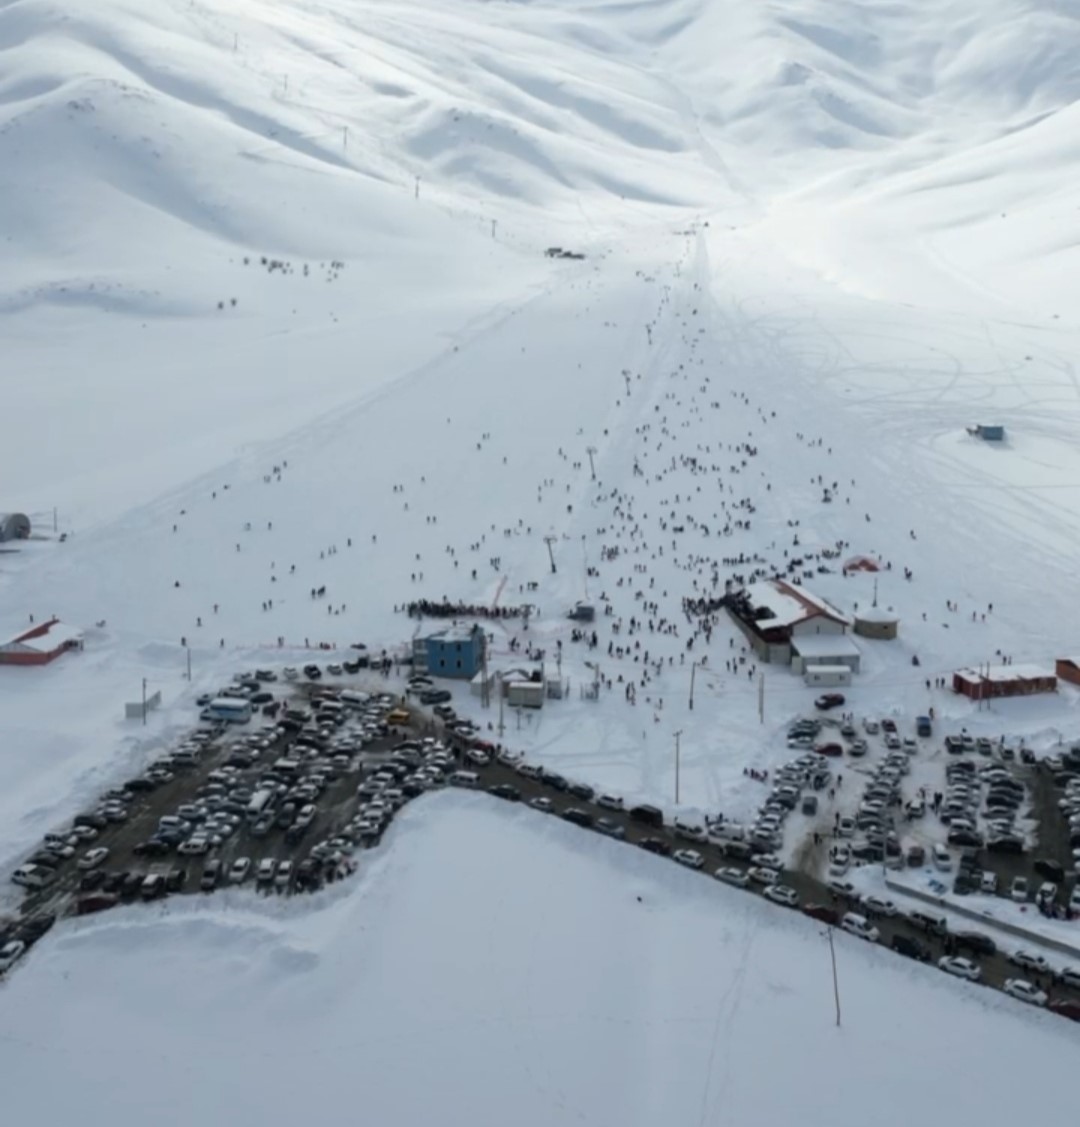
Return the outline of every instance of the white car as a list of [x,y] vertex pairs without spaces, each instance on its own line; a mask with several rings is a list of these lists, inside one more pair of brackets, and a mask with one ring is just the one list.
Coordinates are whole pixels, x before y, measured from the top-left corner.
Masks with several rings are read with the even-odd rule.
[[774,884],[765,887],[762,893],[764,897],[772,902],[783,906],[798,907],[798,897],[796,891],[788,886]]
[[750,881],[767,887],[779,883],[780,874],[778,870],[760,866],[753,866],[747,872],[747,876]]
[[87,842],[95,840],[99,835],[99,831],[91,826],[74,826],[71,831],[71,835],[78,838],[83,842]]
[[533,799],[529,803],[530,807],[541,812],[550,813],[554,811],[554,805],[551,799],[544,797],[538,797]]
[[342,666],[336,663],[331,663],[326,666],[327,673],[334,676],[338,676],[342,674]]
[[231,866],[229,872],[229,878],[230,883],[238,884],[242,883],[248,878],[251,867],[251,860],[247,857],[240,857],[235,860]]
[[298,670],[294,667],[285,667],[282,672],[285,679],[291,681],[297,679],[299,675]]
[[880,935],[878,929],[869,923],[864,916],[849,911],[842,917],[840,925],[842,930],[872,943],[878,942]]
[[854,836],[856,828],[855,820],[848,816],[841,816],[837,823],[837,833],[840,838],[850,838]]
[[1045,958],[1041,955],[1026,949],[1018,949],[1008,956],[1009,961],[1022,968],[1040,973],[1051,973],[1051,967]]
[[840,897],[850,899],[856,899],[858,895],[855,887],[850,881],[837,880],[829,879],[826,885],[829,891]]
[[287,888],[291,880],[293,871],[293,864],[291,860],[285,859],[279,863],[274,879],[275,886],[279,888]]
[[1003,989],[1005,993],[1018,1000],[1037,1006],[1045,1006],[1047,1002],[1047,994],[1032,983],[1026,980],[1017,978],[1010,978],[1005,981]]
[[947,849],[939,843],[933,846],[932,854],[934,866],[941,872],[951,872],[953,869],[953,860]]
[[13,940],[0,947],[0,972],[6,971],[25,953],[26,947],[25,942],[18,940]]
[[490,755],[481,749],[471,748],[465,752],[465,758],[470,762],[479,766],[487,766],[490,762]]
[[85,870],[93,869],[104,861],[109,856],[109,849],[105,847],[97,847],[87,851],[77,862],[78,868]]
[[872,894],[862,897],[861,903],[864,908],[883,916],[890,917],[896,916],[899,912],[898,907],[890,900]]
[[863,729],[868,734],[878,734],[880,730],[880,725],[878,721],[868,717],[863,720]]
[[200,855],[208,852],[212,844],[209,836],[203,833],[193,835],[178,846],[178,853],[185,855]]
[[1060,969],[1056,975],[1057,980],[1075,989],[1080,989],[1080,968],[1069,966],[1065,966]]
[[957,956],[946,956],[938,960],[939,968],[949,974],[966,979],[973,982],[979,981],[982,973],[980,967],[970,959]]
[[596,796],[595,800],[595,804],[600,807],[612,810],[621,811],[624,807],[624,803],[622,798],[611,794],[601,793]]
[[717,869],[714,873],[714,878],[723,882],[737,887],[744,888],[748,886],[748,875],[742,870],[735,867],[723,867]]
[[267,883],[273,881],[277,871],[278,865],[276,858],[265,858],[260,861],[258,866],[256,878],[259,883]]
[[673,859],[680,864],[693,869],[701,869],[704,864],[704,857],[698,851],[687,849],[682,849],[674,852]]

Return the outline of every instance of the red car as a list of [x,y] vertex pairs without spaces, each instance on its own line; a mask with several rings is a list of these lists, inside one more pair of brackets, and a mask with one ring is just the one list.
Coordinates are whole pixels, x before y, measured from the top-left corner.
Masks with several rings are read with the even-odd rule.
[[1049,1001],[1047,1008],[1052,1012],[1068,1018],[1074,1021],[1080,1021],[1080,1002],[1063,999],[1057,999]]
[[811,903],[803,905],[801,911],[807,916],[831,926],[836,926],[839,921],[839,913],[834,909],[829,906]]
[[845,698],[843,694],[835,693],[829,693],[818,697],[815,701],[815,707],[820,710],[828,710],[845,705]]
[[817,753],[829,757],[841,757],[843,754],[843,746],[837,743],[829,743],[816,746],[814,750]]

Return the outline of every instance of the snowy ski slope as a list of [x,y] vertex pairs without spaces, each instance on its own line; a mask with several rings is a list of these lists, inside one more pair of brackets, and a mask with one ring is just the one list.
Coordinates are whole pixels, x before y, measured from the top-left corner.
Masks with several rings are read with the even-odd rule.
[[[765,669],[765,724],[753,676],[723,672],[735,632],[718,626],[689,711],[686,633],[643,639],[664,667],[629,706],[621,690],[642,665],[607,655],[621,637],[601,618],[597,652],[572,644],[564,612],[575,599],[607,597],[622,622],[655,600],[655,618],[681,624],[681,598],[704,591],[712,558],[770,561],[837,544],[892,561],[878,594],[903,620],[898,643],[865,647],[851,706],[908,718],[928,708],[977,734],[1020,733],[1042,748],[1077,735],[1075,691],[976,711],[923,681],[1005,653],[1037,663],[1080,651],[1080,614],[1071,598],[1080,532],[1078,179],[1080,12],[1061,0],[542,0],[530,3],[210,0],[0,0],[0,314],[6,430],[0,450],[0,509],[28,511],[45,537],[0,555],[0,632],[53,613],[87,630],[86,650],[40,670],[3,670],[0,682],[0,859],[6,871],[46,831],[155,755],[193,720],[193,699],[245,667],[307,660],[309,643],[399,645],[418,627],[395,608],[417,597],[539,605],[528,639],[496,625],[495,660],[508,662],[512,637],[562,651],[570,699],[508,725],[507,741],[572,776],[672,808],[674,733],[682,732],[681,805],[742,815],[760,799],[742,769],[774,765],[787,723],[813,696],[787,669]],[[561,913],[645,885],[672,917],[604,977],[591,1027],[613,1038],[601,1068],[564,1061],[566,1023],[538,1019],[502,978],[489,997],[493,1013],[527,1013],[511,1038],[479,1009],[477,1042],[515,1057],[503,1095],[557,1117],[558,1097],[605,1123],[585,1081],[611,1086],[658,1051],[674,1081],[637,1093],[652,1117],[699,1118],[729,1099],[748,1123],[806,1117],[801,1095],[828,1064],[814,1054],[789,1106],[746,1082],[762,1049],[723,1033],[752,974],[763,1043],[787,1023],[786,999],[817,989],[784,973],[818,937],[763,920],[719,922],[668,869],[624,871],[625,857],[582,858]],[[376,873],[312,917],[265,918],[245,903],[56,929],[5,991],[20,1031],[10,1070],[35,1069],[55,1027],[101,1010],[89,967],[113,981],[140,951],[164,949],[179,978],[215,966],[167,1047],[199,1063],[202,1031],[225,1019],[211,1000],[242,926],[265,938],[234,1000],[264,998],[269,1028],[357,970],[338,938],[386,906],[385,946],[398,942],[393,910],[427,925],[418,873],[459,839],[487,858],[505,841],[540,887],[553,884],[533,831],[503,812],[466,822],[458,808],[392,836]],[[925,1060],[1044,1033],[1040,1018],[998,1019],[1014,1005],[962,1001],[962,987],[924,981],[860,948],[850,955],[874,1004],[859,1013],[860,1068],[908,1094],[911,1040],[953,1031]],[[699,926],[721,935],[718,992],[699,1007],[686,980],[671,1011],[656,947]],[[113,1015],[133,1061],[163,1006],[155,963],[141,960]],[[986,1099],[985,1123],[1014,1122],[1013,1090],[942,1084],[942,1107]],[[470,911],[497,915],[505,869],[489,861],[458,883]],[[101,1080],[66,1040],[61,1058],[81,1082],[54,1089],[55,1117]],[[871,579],[830,573],[813,587],[846,609],[872,599]],[[607,946],[590,947],[577,966],[562,936],[545,963],[594,981]],[[145,678],[165,699],[144,730],[120,719]],[[578,697],[596,658],[616,683],[595,706]],[[633,906],[612,903],[588,925],[626,935]],[[973,422],[1004,422],[1009,440],[997,449],[964,433]],[[281,1051],[238,1023],[259,1068]],[[311,1062],[313,1080],[340,1073],[337,1045]],[[716,948],[697,941],[687,978],[703,973]],[[917,1018],[889,1002],[925,992]],[[624,1009],[628,976],[652,985]],[[439,1020],[458,1028],[465,989]],[[741,504],[750,526],[718,536]],[[546,258],[551,245],[584,253],[584,261]],[[845,1122],[831,1092],[820,1122]],[[434,1063],[449,1099],[458,1076]],[[822,482],[837,482],[837,503],[821,504]],[[455,705],[494,721],[458,690]],[[685,459],[717,466],[704,479]],[[403,999],[378,995],[384,1015]]]

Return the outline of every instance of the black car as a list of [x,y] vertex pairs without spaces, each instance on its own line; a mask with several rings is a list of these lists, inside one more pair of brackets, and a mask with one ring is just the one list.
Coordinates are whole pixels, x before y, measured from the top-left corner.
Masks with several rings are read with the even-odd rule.
[[556,773],[544,770],[541,774],[540,779],[543,784],[559,791],[567,791],[569,786],[568,781],[562,776]]
[[957,952],[967,950],[970,954],[992,956],[997,952],[997,946],[993,939],[981,933],[972,931],[961,931],[953,933],[952,942]]
[[592,801],[595,795],[594,789],[586,784],[574,783],[569,783],[568,790],[570,794],[586,801]]
[[893,937],[891,943],[891,949],[907,957],[912,958],[924,963],[930,962],[931,952],[925,945],[912,938],[898,934]]
[[19,925],[14,934],[13,938],[20,940],[29,946],[36,942],[54,926],[57,916],[53,913],[44,913],[26,920]]
[[990,838],[986,845],[987,852],[998,853],[1021,854],[1024,850],[1024,842],[1022,838],[1012,835],[1004,835]]
[[120,897],[129,897],[138,895],[141,889],[145,878],[145,874],[140,872],[129,872],[124,874],[124,877],[119,889]]
[[104,817],[100,815],[91,813],[77,815],[73,820],[73,826],[85,826],[93,828],[99,831],[106,829],[109,824],[108,820]]
[[671,844],[662,839],[653,837],[647,837],[639,840],[638,845],[643,849],[657,855],[667,857],[671,855],[672,849]]
[[1065,873],[1063,867],[1057,862],[1051,859],[1045,858],[1035,859],[1033,867],[1036,873],[1042,876],[1048,880],[1053,881],[1059,884],[1064,880]]
[[663,828],[664,823],[663,812],[659,808],[649,805],[639,805],[630,808],[628,813],[631,820],[657,828]]
[[102,885],[106,877],[105,871],[100,869],[93,869],[83,874],[79,883],[79,890],[82,892],[89,892],[94,891]]
[[142,776],[129,780],[123,784],[125,790],[131,794],[142,792],[147,792],[155,789],[159,785],[157,780],[147,776]]
[[171,893],[180,892],[183,888],[187,879],[187,870],[180,868],[173,868],[168,871],[165,876],[165,887],[167,892]]
[[310,680],[317,680],[321,678],[322,673],[318,666],[313,664],[305,666],[303,671],[306,677]]
[[507,784],[497,784],[488,788],[488,793],[494,796],[510,801],[516,802],[521,800],[521,792],[514,786]]
[[441,704],[452,700],[452,694],[449,690],[432,689],[420,692],[419,699],[421,704],[428,705]]
[[105,878],[101,885],[101,891],[107,893],[114,893],[118,892],[128,874],[122,871],[111,871],[106,873]]
[[570,808],[562,812],[561,817],[565,820],[584,828],[592,828],[594,821],[593,815],[579,808]]

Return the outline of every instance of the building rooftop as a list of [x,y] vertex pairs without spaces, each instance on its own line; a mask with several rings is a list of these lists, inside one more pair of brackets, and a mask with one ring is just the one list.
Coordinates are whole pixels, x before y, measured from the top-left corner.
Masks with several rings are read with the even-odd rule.
[[768,619],[761,620],[760,624],[764,626],[788,627],[818,616],[824,616],[850,626],[850,619],[825,600],[781,579],[753,583],[745,588],[745,593],[754,609],[765,608],[772,612]]
[[470,641],[475,633],[481,628],[476,624],[456,623],[448,627],[433,633],[427,636],[429,640],[436,640],[446,642],[463,642]]
[[861,651],[848,635],[813,634],[808,636],[792,637],[791,648],[803,658],[832,658],[844,656],[859,656]]
[[1056,677],[1052,669],[1031,663],[993,665],[979,669],[966,668],[957,671],[955,675],[972,684],[987,680],[994,682],[1008,682],[1016,680],[1031,680]]
[[899,616],[890,610],[885,608],[871,606],[860,611],[854,612],[854,618],[865,622],[884,623],[899,623]]
[[28,630],[0,644],[7,646],[18,645],[37,652],[49,653],[68,642],[80,642],[83,638],[83,631],[55,620],[51,622],[32,627]]

